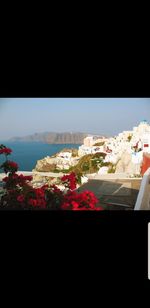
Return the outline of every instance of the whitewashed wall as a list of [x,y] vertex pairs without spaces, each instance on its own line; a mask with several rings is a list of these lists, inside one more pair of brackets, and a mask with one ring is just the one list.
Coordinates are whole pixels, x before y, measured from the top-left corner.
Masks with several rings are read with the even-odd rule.
[[139,192],[136,203],[134,210],[150,210],[150,168],[148,168],[148,169],[145,173],[142,180]]

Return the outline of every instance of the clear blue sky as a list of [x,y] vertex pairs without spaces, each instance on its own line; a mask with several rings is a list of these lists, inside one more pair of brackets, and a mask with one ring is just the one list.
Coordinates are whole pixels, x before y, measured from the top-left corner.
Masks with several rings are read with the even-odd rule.
[[5,99],[0,98],[0,140],[5,140],[15,136],[23,136],[37,132],[55,131],[56,132],[82,132],[112,136],[115,135],[124,130],[131,130],[134,126],[138,125],[141,120],[145,119],[150,123],[150,98],[3,98]]

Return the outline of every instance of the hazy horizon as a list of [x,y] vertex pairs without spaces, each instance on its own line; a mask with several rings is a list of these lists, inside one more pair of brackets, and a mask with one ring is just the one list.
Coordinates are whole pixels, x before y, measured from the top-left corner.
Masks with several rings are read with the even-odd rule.
[[95,134],[99,135],[112,136],[116,135],[124,130],[132,130],[133,126],[137,126],[145,118],[150,124],[150,98],[4,98],[0,98],[0,140],[8,140],[14,137],[22,137],[39,133],[51,132],[62,133],[67,132],[78,133]]

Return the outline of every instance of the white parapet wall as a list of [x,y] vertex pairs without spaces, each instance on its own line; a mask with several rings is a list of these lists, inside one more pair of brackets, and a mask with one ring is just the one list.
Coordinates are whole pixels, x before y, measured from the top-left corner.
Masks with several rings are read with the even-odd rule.
[[148,169],[145,173],[142,180],[140,188],[137,199],[134,210],[150,210],[150,168],[148,168]]
[[[60,172],[59,173],[49,172],[43,172],[33,171],[35,172],[29,171],[20,171],[16,172],[18,175],[23,174],[25,176],[31,176],[38,175],[42,177],[42,176],[45,177],[60,177],[64,175],[64,173]],[[1,182],[4,177],[8,176],[8,174],[2,173],[0,173],[0,180]]]

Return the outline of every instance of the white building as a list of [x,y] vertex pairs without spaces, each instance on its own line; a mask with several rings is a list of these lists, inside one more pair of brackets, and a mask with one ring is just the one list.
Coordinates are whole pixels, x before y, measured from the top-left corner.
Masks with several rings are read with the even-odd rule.
[[132,162],[136,164],[140,164],[142,162],[143,156],[143,152],[145,152],[150,153],[150,126],[145,120],[140,122],[139,126],[133,127],[133,131],[123,131],[113,138],[105,138],[105,142],[103,146],[94,146],[97,140],[99,142],[103,140],[101,139],[97,139],[93,136],[90,136],[84,139],[84,145],[80,146],[79,149],[79,156],[82,156],[88,154],[93,154],[98,152],[102,152],[107,154],[104,160],[106,162],[110,162],[114,164],[116,164],[121,157],[124,152],[127,152],[132,155]]
[[91,147],[94,146],[95,142],[96,143],[104,142],[108,140],[108,138],[96,136],[92,135],[94,136],[89,136],[85,138],[84,137],[83,145],[87,147]]
[[70,159],[72,155],[72,153],[68,152],[60,152],[57,156],[64,159],[69,160],[70,160]]
[[94,137],[93,136],[89,136],[85,138],[84,139],[84,146],[87,147],[92,147],[94,141]]

